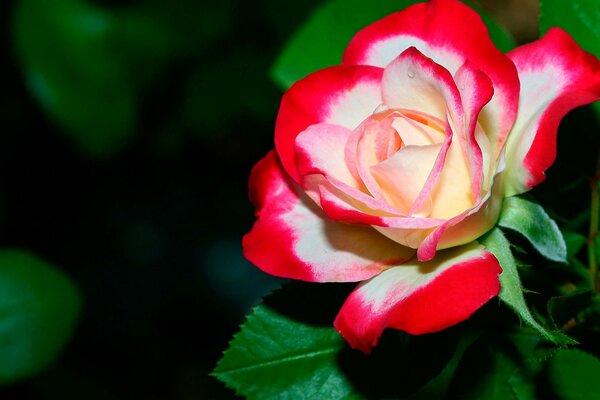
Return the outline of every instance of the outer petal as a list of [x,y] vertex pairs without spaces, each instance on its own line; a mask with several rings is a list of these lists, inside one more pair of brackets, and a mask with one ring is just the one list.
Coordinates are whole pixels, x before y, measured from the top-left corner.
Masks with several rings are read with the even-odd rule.
[[468,245],[439,253],[433,262],[421,263],[411,261],[401,266],[390,268],[370,280],[359,285],[346,301],[334,322],[336,329],[344,336],[351,346],[368,354],[375,344],[385,328],[390,327],[402,330],[412,334],[423,334],[439,331],[465,320],[490,299],[498,294],[500,287],[498,276],[502,270],[494,256],[476,243],[472,243]]
[[355,128],[366,118],[382,103],[380,85],[383,70],[379,68],[366,66],[335,66],[318,71],[297,82],[283,96],[276,123],[275,134],[275,147],[283,165],[288,173],[295,181],[299,183],[299,177],[296,165],[295,142],[297,136],[309,126],[318,123],[329,123],[343,126],[351,130]]
[[356,34],[344,53],[343,64],[350,65],[370,65],[385,67],[399,54],[413,45],[421,52],[449,70],[454,75],[467,60],[491,79],[495,89],[493,98],[483,110],[479,120],[490,139],[495,156],[499,154],[516,115],[519,83],[515,68],[512,62],[494,46],[480,17],[467,6],[456,0],[433,0],[428,2],[416,4],[401,11],[390,15],[368,26]]
[[370,278],[392,265],[397,265],[412,257],[414,251],[404,247],[384,237],[369,227],[349,225],[331,221],[322,212],[309,198],[304,195],[284,172],[274,152],[270,153],[256,165],[250,177],[251,195],[257,210],[258,219],[252,229],[243,239],[244,254],[251,262],[272,275],[310,281],[329,282],[358,281]]
[[521,81],[521,88],[518,117],[508,139],[506,152],[507,170],[507,180],[506,195],[512,195],[524,192],[545,179],[544,171],[553,163],[556,155],[556,134],[559,122],[567,112],[574,108],[600,99],[600,61],[592,55],[582,50],[567,33],[558,28],[552,28],[543,39],[519,47],[508,54],[517,67]]

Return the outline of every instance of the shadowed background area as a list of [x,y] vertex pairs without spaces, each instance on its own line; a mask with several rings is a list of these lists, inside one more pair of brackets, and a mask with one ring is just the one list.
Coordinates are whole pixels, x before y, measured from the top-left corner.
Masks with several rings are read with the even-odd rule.
[[[3,30],[0,112],[2,127],[0,150],[0,234],[2,248],[23,248],[64,270],[80,288],[84,307],[72,338],[56,362],[42,374],[0,388],[1,399],[178,399],[233,398],[233,394],[208,375],[244,316],[259,297],[278,286],[279,280],[264,275],[242,258],[240,240],[253,222],[253,209],[247,198],[247,179],[251,166],[272,147],[272,132],[281,92],[269,79],[269,70],[279,50],[320,1],[282,2],[278,0],[209,2],[202,0],[18,0],[2,2]],[[524,4],[536,2],[495,1],[482,3],[523,40],[535,36],[535,11]]]

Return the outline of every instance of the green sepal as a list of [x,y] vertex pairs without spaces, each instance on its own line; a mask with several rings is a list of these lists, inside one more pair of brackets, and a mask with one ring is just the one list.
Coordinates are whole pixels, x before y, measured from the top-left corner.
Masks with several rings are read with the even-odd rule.
[[556,224],[539,204],[518,196],[505,198],[498,225],[513,230],[519,233],[525,237],[539,253],[550,260],[563,263],[567,262],[567,247],[561,232]]
[[501,287],[499,298],[517,313],[518,316],[545,338],[556,344],[563,345],[573,344],[577,342],[558,331],[549,331],[536,321],[526,303],[521,282],[516,263],[511,251],[509,243],[499,228],[494,228],[483,237],[480,241],[498,260],[503,271],[499,276]]

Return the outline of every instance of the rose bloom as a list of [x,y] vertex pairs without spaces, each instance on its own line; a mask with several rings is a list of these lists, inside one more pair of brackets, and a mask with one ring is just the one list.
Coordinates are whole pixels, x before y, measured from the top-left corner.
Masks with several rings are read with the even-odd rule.
[[431,0],[388,16],[359,31],[345,50],[341,64],[315,72],[294,84],[283,96],[275,128],[275,149],[256,165],[250,177],[250,193],[259,219],[242,241],[246,257],[264,271],[277,276],[316,282],[361,282],[345,302],[333,324],[351,346],[368,353],[387,326],[415,334],[433,333],[465,320],[500,291],[498,259],[475,241],[497,223],[504,197],[524,193],[545,179],[544,171],[555,161],[557,124],[570,109],[600,99],[600,61],[581,49],[567,33],[555,27],[539,40],[503,54],[492,44],[484,24],[475,12],[456,0]]

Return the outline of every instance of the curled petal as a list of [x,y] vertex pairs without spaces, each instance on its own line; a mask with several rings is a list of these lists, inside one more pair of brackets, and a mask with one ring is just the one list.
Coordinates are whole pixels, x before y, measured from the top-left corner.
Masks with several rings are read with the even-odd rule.
[[436,332],[465,320],[490,299],[498,294],[500,287],[498,276],[502,270],[494,256],[476,243],[440,252],[435,260],[425,263],[410,261],[406,264],[388,269],[370,280],[359,285],[346,301],[335,320],[334,325],[352,347],[367,353],[376,345],[383,330],[389,327],[399,329],[412,334],[422,334]]
[[263,270],[273,275],[308,281],[331,282],[358,281],[370,278],[393,265],[399,265],[414,255],[414,250],[402,246],[382,236],[370,227],[350,225],[329,220],[314,202],[305,195],[283,170],[274,152],[270,153],[256,165],[251,175],[250,182],[251,196],[257,210],[258,219],[251,230],[243,239],[244,254],[251,262]]
[[507,142],[506,154],[507,170],[506,195],[510,196],[524,192],[545,179],[544,171],[552,164],[556,156],[556,134],[559,123],[566,113],[574,108],[600,99],[600,61],[592,55],[582,50],[568,34],[559,28],[553,28],[548,31],[544,38],[517,48],[508,54],[517,67],[521,81],[521,91],[519,99],[519,114]]
[[483,189],[488,190],[486,186],[486,173],[490,179],[490,171],[484,166],[496,161],[494,156],[491,151],[489,140],[483,133],[477,137],[476,132],[484,133],[482,128],[477,132],[478,122],[482,108],[492,99],[494,93],[494,89],[491,81],[488,76],[479,70],[468,60],[457,72],[455,76],[455,80],[458,87],[465,112],[465,138],[464,143],[468,161],[470,168],[472,197],[476,202],[480,199]]
[[417,258],[421,261],[428,261],[435,257],[437,249],[443,249],[468,243],[478,238],[493,227],[498,219],[501,210],[503,199],[502,192],[504,189],[502,182],[504,166],[503,162],[501,162],[494,181],[492,191],[489,192],[472,208],[463,212],[441,224],[430,232],[422,241],[419,245],[417,253]]
[[382,82],[382,90],[384,103],[391,108],[414,110],[428,114],[441,120],[446,120],[448,114],[456,121],[462,121],[463,111],[459,91],[450,72],[445,68],[424,55],[414,47],[410,47],[393,60],[385,69]]

